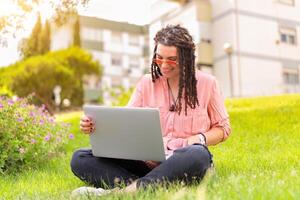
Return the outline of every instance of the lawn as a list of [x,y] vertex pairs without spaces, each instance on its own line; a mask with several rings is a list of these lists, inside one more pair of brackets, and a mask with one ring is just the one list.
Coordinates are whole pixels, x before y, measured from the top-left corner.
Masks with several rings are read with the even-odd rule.
[[[215,172],[206,178],[202,184],[188,187],[179,185],[175,185],[167,190],[162,188],[154,192],[146,191],[140,192],[135,195],[121,194],[112,194],[98,199],[222,199],[300,199],[300,118],[300,95],[285,95],[283,96],[265,97],[227,100],[226,104],[231,118],[232,134],[227,141],[210,149],[213,154],[216,168]],[[0,199],[70,199],[70,193],[74,189],[85,184],[74,177],[69,168],[69,164],[72,153],[75,149],[89,145],[88,138],[79,132],[78,126],[80,113],[58,115],[59,120],[72,122],[72,131],[76,137],[66,145],[66,155],[53,159],[40,168],[27,171],[17,175],[5,176],[0,176]]]

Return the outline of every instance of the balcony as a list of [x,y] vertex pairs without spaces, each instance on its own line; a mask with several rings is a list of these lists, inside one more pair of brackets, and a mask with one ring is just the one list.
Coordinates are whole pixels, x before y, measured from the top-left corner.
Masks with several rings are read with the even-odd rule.
[[90,50],[103,51],[103,42],[88,40],[82,40],[81,42],[81,46],[86,49]]

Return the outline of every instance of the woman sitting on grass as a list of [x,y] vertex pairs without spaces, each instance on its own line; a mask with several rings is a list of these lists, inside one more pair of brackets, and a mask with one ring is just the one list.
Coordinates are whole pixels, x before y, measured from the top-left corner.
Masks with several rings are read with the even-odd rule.
[[[170,25],[157,32],[154,39],[155,43],[154,52],[151,68],[151,74],[144,75],[139,82],[127,106],[136,107],[154,107],[159,108],[163,134],[164,148],[168,155],[166,160],[162,162],[146,161],[139,161],[109,158],[94,157],[91,150],[79,150],[74,153],[71,163],[71,168],[74,174],[82,180],[96,188],[81,187],[73,192],[76,193],[83,193],[87,192],[97,194],[101,194],[104,190],[100,187],[106,187],[113,188],[124,182],[127,186],[122,191],[127,192],[131,192],[141,188],[145,188],[149,186],[154,186],[160,183],[171,183],[177,181],[189,184],[194,180],[199,181],[203,178],[208,168],[212,166],[212,156],[207,147],[210,145],[215,145],[225,140],[231,132],[228,115],[224,105],[224,101],[218,87],[216,79],[212,76],[204,73],[195,69],[195,45],[191,36],[186,29],[178,25]],[[95,130],[93,120],[86,116],[82,116],[80,123],[80,128],[85,134],[90,134]]]

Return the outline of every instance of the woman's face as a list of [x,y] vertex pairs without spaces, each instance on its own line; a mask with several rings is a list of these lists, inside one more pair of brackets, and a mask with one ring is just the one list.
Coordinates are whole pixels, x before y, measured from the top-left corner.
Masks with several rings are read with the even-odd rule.
[[156,54],[155,61],[158,65],[163,76],[170,79],[174,78],[178,78],[180,73],[179,68],[177,52],[177,48],[174,46],[167,46],[160,44],[158,44]]

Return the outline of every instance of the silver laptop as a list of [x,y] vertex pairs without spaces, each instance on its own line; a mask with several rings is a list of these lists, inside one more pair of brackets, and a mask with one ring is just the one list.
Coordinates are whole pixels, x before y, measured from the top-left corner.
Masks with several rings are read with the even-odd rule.
[[90,135],[90,141],[92,148],[92,152],[94,156],[137,160],[145,160],[162,161],[166,160],[163,144],[161,128],[159,114],[159,110],[155,108],[143,108],[121,107],[108,107],[92,105],[84,105],[83,109],[85,114],[94,120],[96,129],[94,133]]

